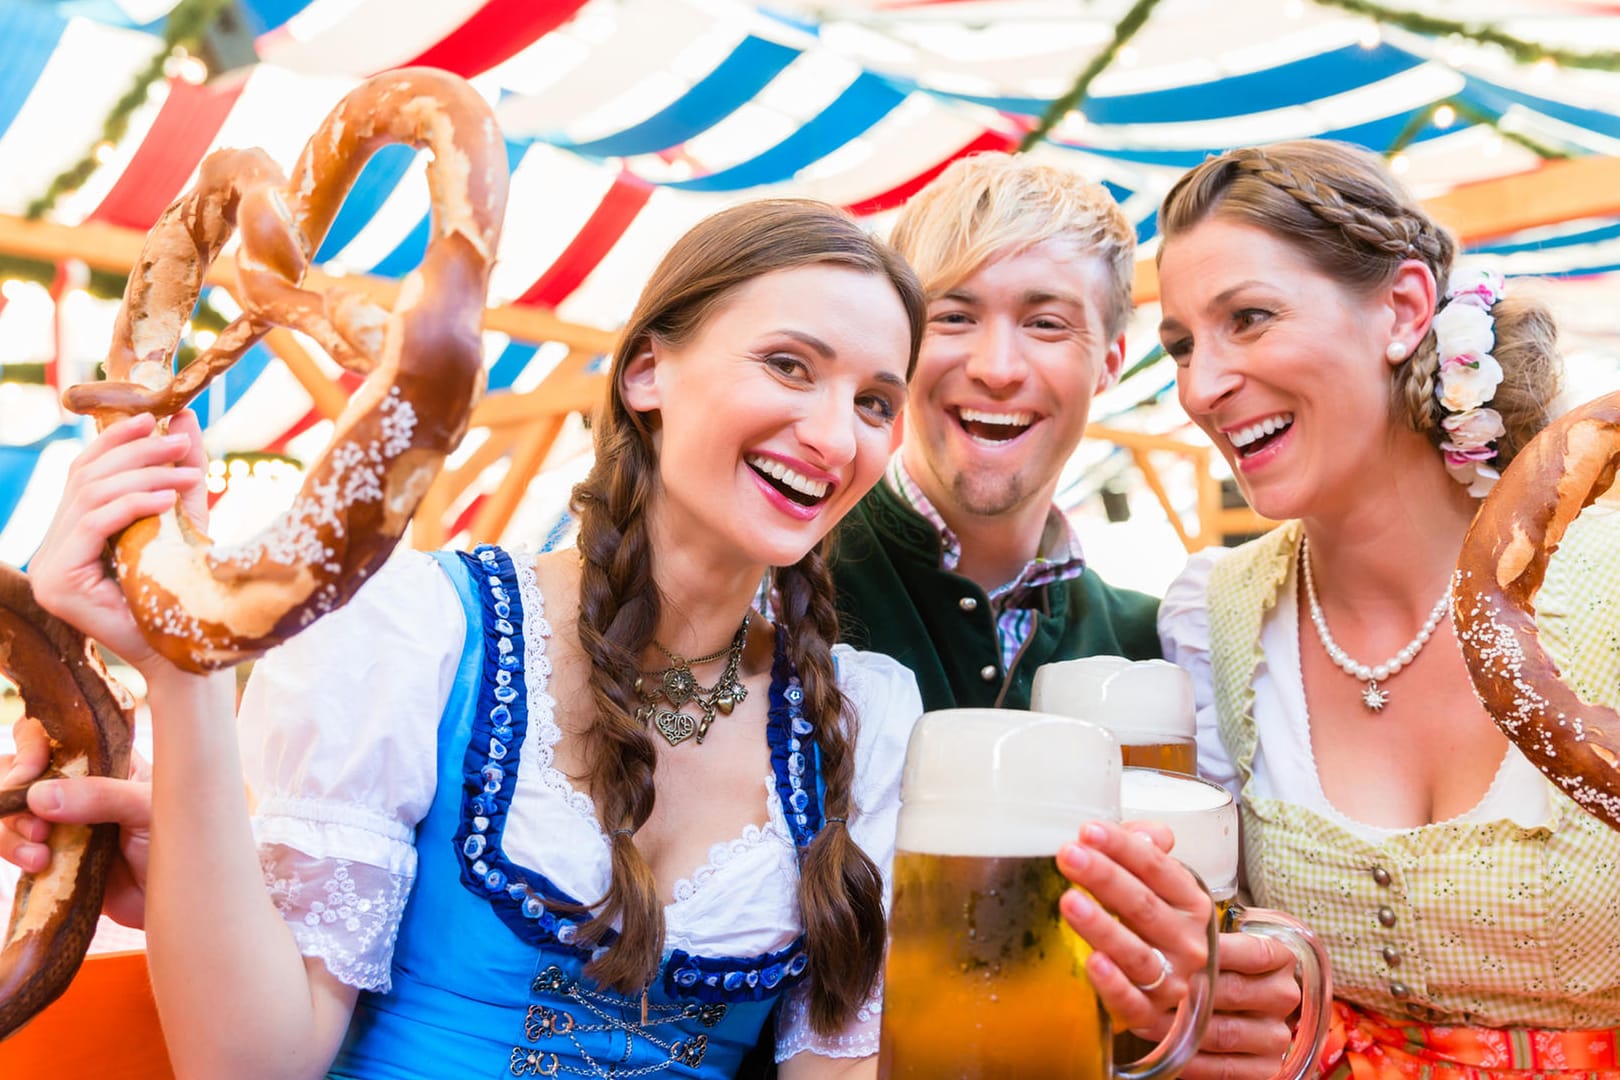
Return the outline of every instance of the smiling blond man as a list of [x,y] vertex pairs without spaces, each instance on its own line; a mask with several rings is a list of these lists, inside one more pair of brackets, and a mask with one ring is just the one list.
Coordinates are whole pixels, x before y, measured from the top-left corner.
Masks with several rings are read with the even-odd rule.
[[885,476],[843,524],[833,570],[839,587],[841,633],[850,644],[891,654],[916,672],[927,708],[987,705],[1027,708],[1034,670],[1048,662],[1103,653],[1139,659],[1159,657],[1154,598],[1109,586],[1085,561],[1072,527],[1053,501],[1061,471],[1083,437],[1092,397],[1119,376],[1135,255],[1135,232],[1107,190],[1072,172],[1003,154],[984,154],[956,162],[905,206],[890,239],[919,273],[929,299],[928,324],[905,415],[903,441]]

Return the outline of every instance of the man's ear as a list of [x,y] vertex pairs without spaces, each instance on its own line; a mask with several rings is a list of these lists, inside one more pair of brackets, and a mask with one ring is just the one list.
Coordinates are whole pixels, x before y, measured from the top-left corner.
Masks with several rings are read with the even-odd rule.
[[634,412],[645,413],[659,410],[661,403],[658,386],[656,349],[650,340],[634,353],[619,375],[619,390],[626,407]]
[[1112,387],[1120,377],[1123,367],[1125,338],[1122,332],[1110,345],[1105,354],[1102,369],[1099,373],[1098,380],[1093,389],[1093,394],[1100,393]]

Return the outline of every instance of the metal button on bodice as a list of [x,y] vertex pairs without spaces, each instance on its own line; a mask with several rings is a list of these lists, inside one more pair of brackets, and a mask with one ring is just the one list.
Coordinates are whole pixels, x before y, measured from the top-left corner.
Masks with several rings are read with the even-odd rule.
[[1409,995],[1409,989],[1403,982],[1396,981],[1391,983],[1389,989],[1392,996],[1404,999]]
[[1380,866],[1376,866],[1372,868],[1371,875],[1376,884],[1382,887],[1386,887],[1390,885],[1391,881],[1391,876],[1387,870]]
[[970,613],[976,610],[978,606],[978,602],[976,598],[972,596],[964,596],[959,601],[959,608],[964,612]]
[[1383,927],[1390,928],[1394,927],[1396,923],[1396,914],[1393,909],[1387,906],[1381,906],[1377,911],[1377,920]]
[[1398,966],[1402,957],[1400,952],[1394,945],[1386,945],[1382,947],[1381,954],[1385,963],[1391,967]]
[[998,672],[997,666],[993,665],[986,665],[981,669],[980,674],[981,678],[987,682],[992,682],[997,678]]

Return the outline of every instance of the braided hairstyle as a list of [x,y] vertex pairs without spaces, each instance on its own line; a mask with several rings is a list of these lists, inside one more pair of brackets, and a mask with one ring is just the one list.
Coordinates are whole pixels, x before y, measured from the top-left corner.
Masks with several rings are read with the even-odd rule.
[[[611,837],[612,882],[576,940],[596,945],[617,921],[620,936],[585,969],[598,983],[633,993],[648,985],[661,959],[665,926],[652,871],[632,840],[654,807],[656,750],[649,731],[637,720],[634,686],[641,653],[650,645],[662,612],[646,515],[659,490],[653,429],[663,418],[632,412],[623,399],[621,381],[626,365],[654,340],[675,349],[692,340],[738,287],[770,272],[818,264],[839,265],[886,279],[903,302],[911,329],[907,376],[915,366],[926,316],[922,288],[905,262],[838,208],[809,200],[767,200],[731,207],[701,222],[676,243],[651,276],[615,349],[607,401],[594,422],[595,465],[573,492],[582,565],[578,636],[591,665],[589,685],[596,717],[584,736],[590,784]],[[880,872],[839,825],[830,823],[823,827],[802,860],[799,893],[812,984],[811,1017],[817,1031],[832,1032],[845,1024],[869,994],[878,976],[885,933]],[[782,604],[776,625],[802,684],[805,715],[815,726],[829,816],[846,818],[851,805],[854,738],[845,700],[836,683],[830,648],[837,637],[833,590],[819,544],[795,565],[775,571]]]
[[[1417,259],[1430,269],[1442,298],[1457,249],[1452,236],[1434,221],[1374,153],[1330,140],[1301,140],[1233,150],[1210,159],[1180,178],[1160,209],[1161,248],[1209,217],[1216,216],[1261,228],[1302,252],[1319,270],[1361,296],[1389,285],[1402,263]],[[1489,405],[1502,416],[1507,435],[1497,440],[1496,468],[1502,468],[1549,420],[1549,406],[1559,390],[1560,365],[1552,316],[1541,302],[1516,292],[1493,306],[1496,344],[1492,351],[1505,375]],[[1446,437],[1439,421],[1446,415],[1438,401],[1439,357],[1432,329],[1393,373],[1392,411],[1438,446]]]

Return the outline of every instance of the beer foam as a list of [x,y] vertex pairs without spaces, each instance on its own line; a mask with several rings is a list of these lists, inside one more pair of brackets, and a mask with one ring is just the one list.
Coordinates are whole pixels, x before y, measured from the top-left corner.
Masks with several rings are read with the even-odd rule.
[[1176,665],[1162,660],[1131,661],[1117,656],[1083,658],[1044,665],[1036,669],[1032,686],[1032,707],[1041,711],[1077,717],[1110,728],[1126,745],[1142,745],[1156,740],[1151,737],[1193,739],[1197,726],[1192,678]]
[[1215,897],[1230,895],[1236,885],[1239,856],[1237,808],[1231,796],[1223,787],[1200,779],[1145,769],[1124,769],[1121,779],[1121,814],[1125,820],[1153,820],[1168,825],[1176,836],[1172,855],[1199,875]]
[[1112,735],[1101,727],[1068,717],[1006,709],[955,709],[925,713],[911,734],[902,782],[897,845],[903,850],[935,854],[1025,856],[1054,854],[1063,843],[1075,840],[1080,826],[1090,820],[1119,820],[1120,750]]

